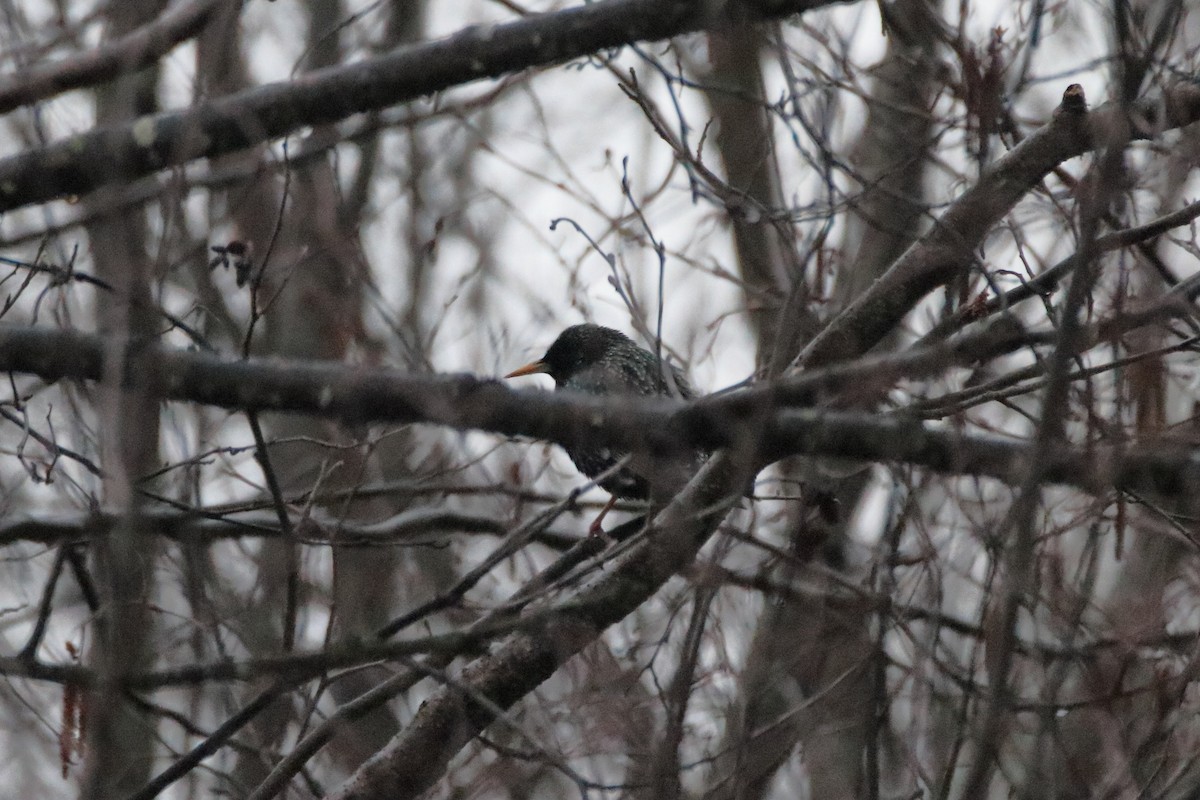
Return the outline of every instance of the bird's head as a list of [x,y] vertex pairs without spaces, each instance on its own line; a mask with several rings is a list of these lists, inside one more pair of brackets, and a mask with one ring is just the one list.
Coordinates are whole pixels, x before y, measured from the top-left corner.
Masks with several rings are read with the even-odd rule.
[[509,378],[533,374],[549,374],[560,387],[581,371],[600,362],[615,349],[632,345],[631,340],[619,331],[593,324],[580,324],[565,329],[541,358],[517,369],[504,377]]

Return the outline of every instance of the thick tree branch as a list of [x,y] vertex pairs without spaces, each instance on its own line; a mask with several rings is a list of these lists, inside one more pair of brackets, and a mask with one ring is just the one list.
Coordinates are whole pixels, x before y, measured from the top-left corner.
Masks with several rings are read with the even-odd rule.
[[66,59],[24,69],[0,81],[0,115],[26,104],[36,102],[70,90],[98,84],[125,72],[134,72],[153,63],[180,43],[201,31],[219,5],[236,0],[193,0],[168,9],[156,20],[116,40],[107,43],[93,50],[86,50]]
[[444,39],[399,48],[389,54],[350,65],[321,69],[294,80],[270,84],[230,95],[192,108],[143,117],[130,124],[98,129],[0,161],[0,212],[69,195],[86,193],[106,185],[129,181],[167,167],[237,151],[308,127],[338,122],[354,114],[381,109],[459,85],[534,67],[550,65],[635,42],[664,39],[718,25],[730,14],[778,17],[848,0],[764,0],[732,4],[728,10],[706,0],[608,0],[492,26],[472,26]]
[[[496,380],[467,375],[420,375],[372,367],[368,370],[331,362],[292,362],[257,359],[229,361],[208,354],[149,347],[137,361],[144,372],[125,378],[164,399],[195,402],[230,409],[306,413],[350,423],[376,422],[427,423],[585,446],[608,445],[631,451],[665,453],[730,448],[758,467],[792,454],[821,455],[907,463],[941,472],[987,476],[1011,483],[1021,481],[1031,451],[1026,443],[997,437],[966,434],[906,417],[830,410],[797,410],[787,400],[809,399],[822,377],[836,385],[875,369],[886,370],[888,357],[866,359],[867,369],[851,364],[774,386],[706,398],[690,403],[668,399],[605,398],[538,391],[517,391]],[[1100,447],[1084,452],[1064,445],[1052,453],[1045,480],[1095,492],[1114,486],[1159,494],[1187,493],[1195,487],[1200,465],[1187,447],[1156,444],[1143,451],[1130,447],[1120,454]],[[27,372],[48,379],[99,380],[103,339],[64,331],[0,325],[0,371]],[[896,362],[928,370],[937,364],[928,353],[956,353],[954,341],[941,348],[894,357]],[[1011,328],[1001,342],[1022,341]]]
[[[561,665],[652,596],[673,574],[690,564],[726,513],[749,474],[725,454],[711,459],[691,483],[655,518],[645,536],[558,608],[560,614],[539,634],[520,632],[507,639],[496,651],[465,666],[459,682],[501,709],[507,709],[553,674]],[[493,720],[494,713],[454,686],[445,686],[423,703],[415,718],[389,745],[366,762],[347,782],[328,796],[337,800],[389,797],[397,800],[419,796],[443,774],[450,759]]]
[[1126,107],[1110,104],[1088,113],[1081,89],[1076,84],[1068,88],[1052,120],[1032,134],[1002,158],[948,208],[929,233],[907,250],[883,275],[826,326],[802,353],[799,364],[811,368],[854,357],[871,349],[909,313],[923,297],[970,267],[984,238],[1013,206],[1059,164],[1090,151],[1096,143],[1111,140],[1111,130],[1129,128],[1132,138],[1149,138],[1200,119],[1200,87],[1180,84],[1165,91],[1161,97],[1143,101],[1130,109],[1130,118],[1126,118]]
[[[503,535],[510,526],[495,517],[430,507],[407,510],[379,522],[362,524],[310,514],[298,523],[296,534],[301,542],[327,544],[340,547],[417,546],[445,540],[445,534],[455,532]],[[274,538],[282,536],[277,515],[262,513],[226,515],[201,510],[194,512],[176,510],[144,512],[146,523],[158,536],[193,543],[210,543],[217,540],[252,536]],[[107,512],[81,513],[25,517],[15,516],[0,522],[0,547],[21,541],[62,544],[88,540],[109,534],[121,521],[120,516]],[[565,543],[562,536],[552,535],[543,539],[557,547]]]

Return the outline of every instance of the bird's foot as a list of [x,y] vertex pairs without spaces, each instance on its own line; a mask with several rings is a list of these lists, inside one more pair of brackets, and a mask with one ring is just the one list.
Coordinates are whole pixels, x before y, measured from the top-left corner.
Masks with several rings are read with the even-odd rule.
[[609,500],[589,527],[588,532],[589,537],[603,537],[607,538],[602,525],[604,519],[609,512],[615,505],[618,499],[614,494]]

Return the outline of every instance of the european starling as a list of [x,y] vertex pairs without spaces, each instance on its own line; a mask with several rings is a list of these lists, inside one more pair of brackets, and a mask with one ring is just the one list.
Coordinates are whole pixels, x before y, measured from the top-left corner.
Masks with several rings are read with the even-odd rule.
[[[679,370],[673,366],[669,367],[670,382],[666,376],[665,367],[655,355],[640,347],[619,331],[592,324],[580,324],[565,329],[542,357],[508,374],[506,378],[542,373],[551,375],[558,389],[598,395],[612,394],[661,395],[692,399],[695,393]],[[649,499],[650,483],[646,476],[637,473],[627,465],[612,470],[626,456],[604,447],[566,447],[566,451],[579,470],[590,478],[598,480],[599,485],[611,494],[612,498],[591,526],[592,534],[600,533],[602,520],[618,499]]]

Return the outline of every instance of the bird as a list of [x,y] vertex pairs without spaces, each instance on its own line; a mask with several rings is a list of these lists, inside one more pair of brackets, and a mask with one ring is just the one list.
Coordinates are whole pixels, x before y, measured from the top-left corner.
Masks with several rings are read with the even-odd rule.
[[[620,331],[595,324],[580,324],[565,328],[542,357],[505,375],[505,379],[537,374],[548,374],[555,382],[556,390],[598,395],[663,396],[691,400],[697,395],[681,371],[640,346]],[[619,499],[646,500],[651,497],[651,483],[647,475],[641,474],[626,463],[627,455],[603,446],[569,446],[564,448],[577,468],[609,493],[611,498],[589,529],[591,535],[601,535],[603,519]]]

